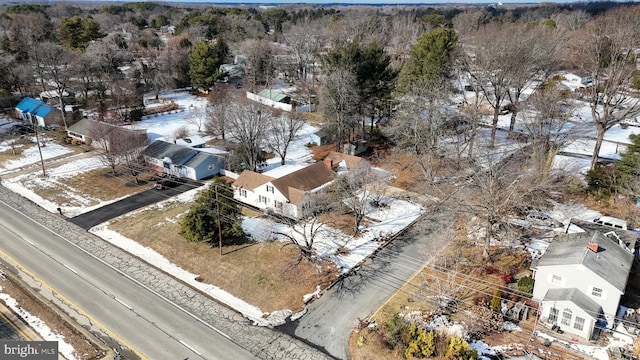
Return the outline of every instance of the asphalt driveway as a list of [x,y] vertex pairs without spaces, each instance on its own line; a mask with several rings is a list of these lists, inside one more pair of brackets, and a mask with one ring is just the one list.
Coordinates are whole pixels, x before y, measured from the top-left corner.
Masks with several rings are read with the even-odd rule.
[[288,334],[298,338],[338,359],[348,359],[348,340],[352,329],[358,325],[359,319],[365,319],[376,310],[424,265],[441,248],[447,244],[437,230],[447,219],[428,217],[423,219],[409,229],[355,272],[345,278],[308,307],[307,313],[297,321],[287,323],[277,328]]
[[192,189],[203,185],[203,183],[192,181],[188,181],[176,187],[159,190],[154,188],[131,196],[69,219],[68,220],[73,223],[86,230],[101,223],[108,221],[119,216],[138,209],[167,199],[171,197]]

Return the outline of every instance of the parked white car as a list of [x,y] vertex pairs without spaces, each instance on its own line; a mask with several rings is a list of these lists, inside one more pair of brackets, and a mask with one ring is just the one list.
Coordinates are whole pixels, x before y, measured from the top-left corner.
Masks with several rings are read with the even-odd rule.
[[626,230],[628,229],[626,221],[613,217],[606,216],[602,216],[593,220],[594,223],[601,225],[615,228],[619,229]]
[[555,228],[561,226],[560,222],[554,219],[544,212],[535,210],[531,210],[527,212],[526,219],[531,225],[551,228]]

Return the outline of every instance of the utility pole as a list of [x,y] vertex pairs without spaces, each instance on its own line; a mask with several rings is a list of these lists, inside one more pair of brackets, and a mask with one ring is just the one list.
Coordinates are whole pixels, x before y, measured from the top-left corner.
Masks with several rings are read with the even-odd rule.
[[40,141],[38,133],[38,126],[37,122],[35,123],[34,124],[34,128],[36,140],[37,145],[40,157],[43,175],[43,177],[46,177],[44,162],[41,149]]
[[220,210],[218,194],[218,185],[216,184],[214,188],[216,205],[217,219],[218,234],[219,242],[219,248],[220,256],[222,256],[223,255],[222,250],[222,240],[221,227]]

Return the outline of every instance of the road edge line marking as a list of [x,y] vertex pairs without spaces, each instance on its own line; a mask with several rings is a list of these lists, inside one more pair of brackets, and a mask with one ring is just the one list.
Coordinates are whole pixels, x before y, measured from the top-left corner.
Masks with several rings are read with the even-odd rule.
[[16,260],[5,252],[4,250],[0,249],[0,255],[11,262],[15,266],[41,284],[50,291],[55,294],[76,311],[104,330],[105,332],[115,340],[132,351],[142,359],[148,360],[148,358],[117,335],[102,323],[92,317],[78,306],[37,276],[23,266]]

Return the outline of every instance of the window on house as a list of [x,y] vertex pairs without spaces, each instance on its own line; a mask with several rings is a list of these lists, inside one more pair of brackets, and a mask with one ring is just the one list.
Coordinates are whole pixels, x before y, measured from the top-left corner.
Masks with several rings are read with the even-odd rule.
[[245,189],[241,189],[239,190],[240,196],[241,196],[246,198],[247,196],[247,191]]
[[284,208],[283,207],[283,203],[279,201],[275,201],[275,208],[280,209]]
[[260,195],[259,196],[259,202],[261,203],[263,203],[267,204],[268,202],[268,198],[264,196]]
[[557,322],[558,316],[558,309],[554,308],[552,308],[550,309],[549,318],[549,322],[552,323],[553,323]]
[[591,292],[592,296],[600,298],[602,298],[603,293],[603,289],[595,287],[593,287]]
[[562,281],[562,277],[554,274],[552,277],[551,281],[552,283],[557,285],[561,285]]
[[274,187],[270,185],[268,185],[266,186],[267,192],[275,193],[274,192]]
[[569,326],[571,322],[572,317],[572,313],[570,309],[564,309],[563,311],[561,323],[563,325]]
[[585,328],[584,327],[585,319],[580,317],[576,316],[574,324],[574,328],[581,331]]

